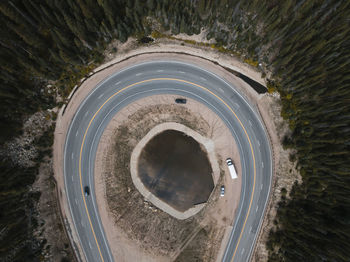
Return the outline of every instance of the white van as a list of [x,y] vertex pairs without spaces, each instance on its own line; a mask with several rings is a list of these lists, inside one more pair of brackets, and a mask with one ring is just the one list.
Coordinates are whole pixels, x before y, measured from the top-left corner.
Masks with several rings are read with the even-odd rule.
[[232,160],[231,158],[227,158],[226,161],[230,174],[232,179],[236,179],[237,178],[237,174]]

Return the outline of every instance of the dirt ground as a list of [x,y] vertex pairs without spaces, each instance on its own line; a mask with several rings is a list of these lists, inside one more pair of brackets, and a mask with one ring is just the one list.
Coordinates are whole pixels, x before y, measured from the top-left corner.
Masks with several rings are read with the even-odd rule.
[[[238,59],[232,56],[222,54],[210,49],[187,44],[182,41],[158,40],[153,44],[144,46],[136,45],[136,40],[132,39],[123,44],[113,43],[119,49],[117,54],[110,54],[110,61],[96,69],[94,73],[82,81],[83,85],[79,86],[66,107],[61,109],[58,115],[55,133],[54,154],[54,171],[59,190],[59,200],[62,212],[73,243],[76,248],[76,251],[80,249],[69,212],[64,190],[63,171],[63,152],[65,137],[70,123],[79,105],[91,90],[101,81],[113,73],[134,64],[152,60],[172,60],[188,62],[197,65],[210,71],[232,84],[260,113],[263,121],[270,136],[274,154],[274,181],[271,190],[270,204],[267,209],[262,231],[259,236],[253,257],[257,261],[267,261],[265,243],[268,231],[272,224],[275,208],[271,208],[280,199],[280,188],[290,186],[298,176],[288,158],[289,152],[282,150],[280,139],[285,130],[279,130],[282,128],[278,119],[279,115],[278,99],[270,95],[258,95],[250,86],[227,71],[221,65],[246,75],[258,82],[264,84],[264,80],[256,69],[243,63]],[[123,257],[135,253],[134,261],[152,261],[152,256],[143,258],[138,257],[134,243],[117,234],[108,240],[114,243],[113,246],[124,245],[117,253]],[[219,262],[226,244],[229,230],[226,230],[217,258]],[[110,219],[104,219],[104,228],[114,228],[114,222]],[[109,214],[107,209],[100,209],[100,216],[108,218]],[[96,195],[102,195],[106,193],[102,186]],[[223,201],[228,202],[228,198]]]
[[[180,261],[190,261],[196,257],[203,261],[215,261],[220,248],[220,244],[226,229],[232,225],[235,211],[238,205],[240,195],[241,179],[231,180],[225,166],[224,158],[231,156],[237,164],[238,172],[240,172],[239,158],[235,143],[229,131],[220,119],[202,104],[189,99],[186,105],[180,106],[174,104],[175,95],[160,95],[144,98],[125,108],[118,114],[114,118],[106,129],[101,139],[98,150],[95,169],[95,180],[98,205],[103,224],[116,225],[106,230],[108,239],[113,239],[110,243],[116,240],[119,244],[112,247],[113,255],[121,261],[172,261],[176,259]],[[176,122],[187,126],[196,131],[203,136],[213,140],[217,158],[222,165],[220,174],[214,180],[218,182],[206,205],[199,213],[192,217],[184,220],[178,220],[157,208],[149,202],[145,201],[143,197],[135,187],[131,179],[129,162],[132,151],[136,144],[155,126],[165,122]],[[219,188],[223,183],[226,187],[226,197],[219,197]],[[123,257],[124,252],[133,245],[133,257]],[[197,237],[199,232],[206,232],[205,236]],[[187,246],[192,246],[189,253]],[[184,251],[187,259],[183,260]],[[200,244],[194,244],[200,239]],[[229,198],[230,205],[226,206]],[[106,217],[103,213],[110,213]],[[202,248],[202,253],[197,249]],[[198,253],[202,254],[198,258]]]
[[39,172],[37,179],[33,185],[33,190],[42,192],[37,207],[39,220],[38,223],[38,228],[35,234],[38,238],[46,241],[44,246],[43,257],[43,261],[54,261],[61,262],[63,258],[67,261],[74,261],[74,256],[67,236],[63,227],[64,221],[61,221],[60,212],[60,208],[56,200],[57,198],[56,184],[53,176],[52,159],[46,156],[44,160],[40,165]]

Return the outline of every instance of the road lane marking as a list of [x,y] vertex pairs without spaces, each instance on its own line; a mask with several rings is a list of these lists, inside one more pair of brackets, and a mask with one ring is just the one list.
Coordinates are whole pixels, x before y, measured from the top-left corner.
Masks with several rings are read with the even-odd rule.
[[158,72],[163,72],[165,70],[155,70]]
[[224,90],[222,88],[218,87],[219,90],[223,93],[224,93]]
[[142,75],[142,73],[137,73],[136,76],[138,76]]
[[261,146],[260,141],[257,141],[259,148]]
[[251,233],[252,229],[252,225],[249,230]]
[[83,221],[81,219],[81,223],[82,227],[86,228],[85,227]]
[[71,179],[73,183],[74,181],[74,176],[71,176]]
[[265,163],[261,162],[262,168],[264,168],[264,164]]
[[121,83],[121,81],[119,81],[114,85],[117,85]]
[[252,126],[253,126],[252,122],[250,121],[252,120],[248,120],[251,127]]
[[71,159],[75,158],[74,157],[74,153],[71,154]]
[[258,210],[258,205],[256,208],[256,213]]
[[179,71],[179,73],[185,74],[185,72],[183,71]]
[[78,202],[76,198],[75,197],[75,202],[77,206],[78,204]]
[[77,137],[79,133],[79,131],[77,131],[75,135]]
[[89,244],[90,249],[92,249],[92,247],[90,241],[88,242]]
[[243,248],[241,254],[242,256],[245,250],[245,248]]
[[103,93],[97,98],[99,99],[105,94]]
[[207,79],[203,77],[199,77],[204,81],[207,81]]
[[260,189],[261,191],[263,187],[263,184],[261,184]]
[[87,111],[84,116],[85,117],[88,115],[89,111]]
[[234,102],[234,105],[238,108],[240,108],[239,104],[238,104]]
[[[208,89],[202,86],[192,82],[185,80],[173,78],[155,78],[141,81],[134,83],[123,88],[116,92],[107,99],[100,107],[93,116],[90,121],[85,131],[81,145],[80,151],[79,164],[79,172],[81,192],[86,212],[95,241],[96,242],[101,259],[104,262],[100,247],[92,224],[90,215],[87,208],[82,182],[82,172],[81,167],[82,157],[82,153],[87,133],[92,123],[96,116],[107,103],[115,96],[125,90],[131,87],[144,83],[156,81],[175,81],[190,84],[194,86],[198,87],[206,91],[217,98],[219,100],[230,110],[237,120],[239,124],[242,128],[245,134],[248,141],[251,153],[252,154],[254,175],[253,178],[253,186],[247,213],[235,248],[231,261],[233,261],[243,234],[246,224],[250,212],[255,191],[256,177],[256,166],[254,152],[252,144],[249,136],[243,124],[231,107],[222,99],[214,93]],[[238,106],[239,108],[238,104],[234,103]]]

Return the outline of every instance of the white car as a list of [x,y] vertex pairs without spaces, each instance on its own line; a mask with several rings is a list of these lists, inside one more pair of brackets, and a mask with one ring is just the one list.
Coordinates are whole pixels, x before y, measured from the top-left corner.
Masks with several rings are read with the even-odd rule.
[[220,189],[220,196],[223,197],[225,193],[225,187],[223,184]]

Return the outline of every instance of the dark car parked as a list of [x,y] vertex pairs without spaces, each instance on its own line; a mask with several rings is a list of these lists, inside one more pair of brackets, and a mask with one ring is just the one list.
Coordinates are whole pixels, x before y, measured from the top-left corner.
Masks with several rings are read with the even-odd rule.
[[183,98],[178,98],[174,100],[176,101],[174,102],[181,104],[186,104],[187,100]]

